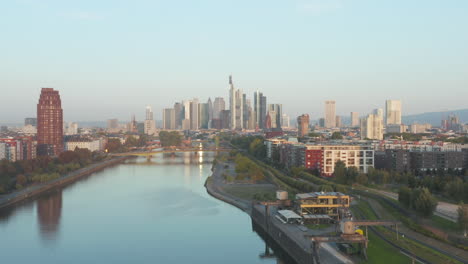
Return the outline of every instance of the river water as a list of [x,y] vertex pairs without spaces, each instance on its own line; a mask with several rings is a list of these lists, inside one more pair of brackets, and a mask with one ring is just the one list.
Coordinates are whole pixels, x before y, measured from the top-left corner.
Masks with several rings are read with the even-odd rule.
[[35,200],[26,202],[10,210],[0,212],[0,263],[256,263],[284,263],[276,258],[260,258],[266,252],[266,243],[253,231],[250,217],[238,209],[210,196],[203,186],[206,179],[211,173],[211,162],[213,158],[208,152],[198,156],[185,152],[174,157],[158,155],[149,162],[144,158],[129,160],[124,163],[103,170],[64,188],[42,196]]

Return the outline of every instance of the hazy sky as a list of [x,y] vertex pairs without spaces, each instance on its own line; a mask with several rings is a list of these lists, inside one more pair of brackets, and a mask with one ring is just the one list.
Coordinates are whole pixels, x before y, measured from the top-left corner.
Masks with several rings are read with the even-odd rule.
[[23,117],[34,116],[41,87],[53,87],[60,91],[66,121],[102,120],[114,117],[127,121],[134,112],[139,120],[143,119],[146,105],[153,106],[156,118],[160,119],[162,108],[172,106],[174,101],[196,97],[204,100],[218,96],[228,97],[228,75],[233,74],[235,85],[251,96],[257,88],[267,95],[269,103],[282,103],[285,112],[293,116],[308,112],[313,120],[323,115],[323,100],[330,99],[337,100],[337,113],[343,115],[355,110],[364,115],[376,107],[384,107],[385,99],[402,99],[404,114],[468,108],[468,0],[248,0],[139,1],[97,0],[68,1],[62,0],[8,0],[0,4],[0,122],[22,122]]

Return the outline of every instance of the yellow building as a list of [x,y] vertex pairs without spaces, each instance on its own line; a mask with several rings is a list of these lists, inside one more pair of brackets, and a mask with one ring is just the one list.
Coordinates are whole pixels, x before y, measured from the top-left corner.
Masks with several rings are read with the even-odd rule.
[[340,209],[344,212],[348,211],[350,203],[350,196],[342,193],[336,192],[314,192],[312,193],[304,193],[296,195],[296,207],[297,211],[301,216],[314,215],[327,215],[331,217],[338,217]]

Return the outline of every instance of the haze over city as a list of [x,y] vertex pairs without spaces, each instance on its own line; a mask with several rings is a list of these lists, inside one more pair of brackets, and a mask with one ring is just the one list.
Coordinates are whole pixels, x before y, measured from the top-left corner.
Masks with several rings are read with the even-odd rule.
[[365,0],[229,1],[87,1],[31,1],[9,1],[3,4],[0,19],[3,40],[0,44],[2,51],[0,85],[4,101],[0,105],[0,121],[8,123],[21,123],[24,117],[33,116],[41,87],[51,87],[60,90],[65,111],[64,118],[71,121],[102,121],[113,117],[128,121],[133,112],[140,121],[144,118],[144,106],[149,105],[153,107],[156,119],[162,119],[161,109],[172,106],[173,102],[195,97],[205,100],[219,96],[227,97],[229,89],[227,76],[232,74],[236,86],[250,97],[258,89],[267,95],[270,102],[282,102],[285,113],[293,117],[308,112],[313,120],[323,116],[323,102],[328,99],[337,101],[337,114],[348,115],[352,110],[366,115],[375,108],[383,108],[387,99],[402,99],[404,114],[452,110],[467,108],[468,84],[468,34],[464,33],[468,26],[467,1],[393,1],[385,3]]

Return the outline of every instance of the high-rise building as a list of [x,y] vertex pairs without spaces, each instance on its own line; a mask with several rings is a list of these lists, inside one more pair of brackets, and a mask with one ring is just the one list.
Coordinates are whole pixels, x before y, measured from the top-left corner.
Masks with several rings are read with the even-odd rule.
[[328,128],[332,128],[336,126],[336,106],[335,101],[329,100],[327,101],[325,101],[325,127]]
[[37,129],[38,155],[43,155],[58,156],[63,150],[63,112],[59,92],[51,88],[42,88],[39,102],[37,105]]
[[213,108],[213,119],[220,119],[220,117],[221,111],[225,110],[225,103],[224,98],[220,97],[216,97],[214,101]]
[[360,123],[359,125],[359,116],[358,112],[351,112],[351,127],[359,127]]
[[401,101],[399,100],[387,100],[386,103],[386,125],[388,125],[397,124],[397,125],[401,124],[402,106]]
[[265,128],[265,121],[267,113],[267,100],[266,96],[264,96],[262,92],[256,91],[254,94],[254,102],[255,122],[255,127],[261,129]]
[[282,107],[282,105],[280,104],[269,104],[268,107],[268,112],[270,115],[272,127],[270,128],[281,128]]
[[361,133],[361,139],[369,139],[382,140],[383,138],[383,123],[381,117],[375,114],[370,114],[366,117],[361,119],[361,123],[360,127]]
[[207,128],[210,129],[212,128],[213,112],[214,111],[213,108],[213,104],[211,100],[211,98],[209,98],[207,103],[208,111],[208,123]]
[[183,106],[181,103],[177,102],[174,104],[175,118],[175,129],[182,129],[183,111]]
[[176,129],[176,120],[175,109],[173,108],[167,108],[163,110],[163,129],[168,130],[172,130]]
[[341,116],[336,116],[336,127],[340,128],[342,125]]
[[209,104],[207,103],[201,103],[200,105],[199,103],[198,111],[199,123],[198,125],[200,129],[208,129],[209,123]]
[[[145,116],[145,120],[143,124],[143,133],[149,135],[154,135],[156,132],[156,127],[155,120],[154,120],[152,108],[149,106],[147,106],[146,109]],[[138,127],[138,125],[136,126]],[[136,129],[138,130],[138,128]]]
[[37,125],[37,118],[25,118],[24,123],[25,126],[30,125],[36,127]]
[[297,118],[298,132],[298,137],[304,137],[308,135],[310,119],[308,114],[303,114]]
[[232,77],[233,76],[229,76],[230,96],[230,113],[231,117],[230,128],[233,130],[242,130],[243,128],[243,94],[241,90],[239,89],[235,89],[233,84]]
[[193,130],[198,130],[199,128],[199,112],[198,107],[199,109],[199,103],[198,99],[194,98],[190,103],[190,129]]
[[229,129],[230,127],[230,119],[231,121],[230,114],[230,110],[222,110],[220,116],[221,125],[221,129]]

